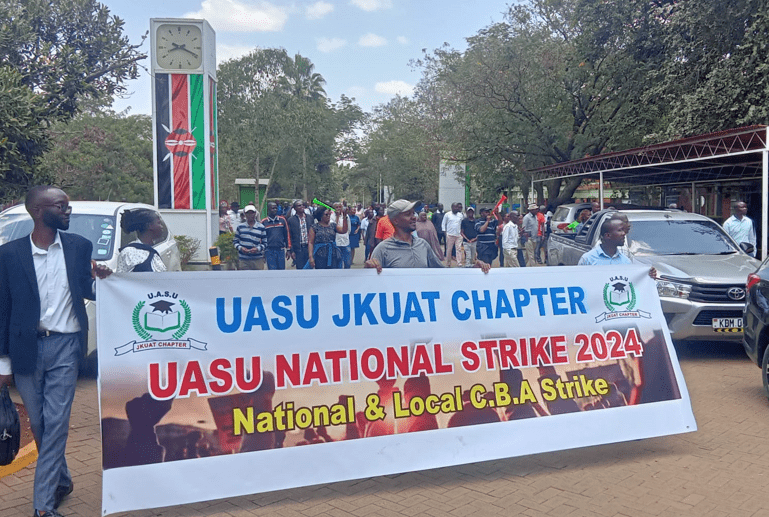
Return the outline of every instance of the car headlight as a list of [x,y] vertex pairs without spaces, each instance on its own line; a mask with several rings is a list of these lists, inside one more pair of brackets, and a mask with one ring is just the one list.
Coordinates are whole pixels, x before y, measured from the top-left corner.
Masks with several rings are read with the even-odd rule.
[[686,284],[664,280],[657,280],[657,290],[660,297],[676,298],[683,299],[688,299],[689,295],[691,292],[691,286]]

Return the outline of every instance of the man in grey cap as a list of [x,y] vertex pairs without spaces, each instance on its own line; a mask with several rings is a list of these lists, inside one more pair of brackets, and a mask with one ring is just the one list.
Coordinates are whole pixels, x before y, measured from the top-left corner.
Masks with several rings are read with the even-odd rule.
[[[383,268],[441,268],[445,265],[440,261],[428,243],[414,234],[416,227],[416,216],[414,208],[417,203],[401,199],[394,202],[387,208],[387,215],[393,225],[395,232],[393,236],[383,241],[374,249],[371,259],[367,260],[364,265],[367,268],[375,268],[380,274]],[[489,265],[480,261],[476,261],[475,266],[487,272],[491,269]]]

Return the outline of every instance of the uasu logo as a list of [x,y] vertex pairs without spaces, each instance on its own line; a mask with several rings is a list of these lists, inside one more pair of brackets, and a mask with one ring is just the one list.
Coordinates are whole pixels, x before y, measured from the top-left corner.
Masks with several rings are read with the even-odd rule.
[[616,276],[611,278],[609,282],[604,285],[603,294],[604,303],[608,310],[613,312],[620,311],[629,311],[633,309],[637,303],[637,299],[634,287],[627,277]]
[[652,318],[648,312],[635,310],[638,300],[633,283],[626,277],[620,276],[612,276],[604,286],[603,291],[603,298],[604,304],[608,311],[596,316],[596,322],[621,318]]
[[188,303],[184,300],[178,300],[178,293],[164,292],[148,293],[147,297],[151,302],[141,301],[134,307],[131,316],[132,326],[137,335],[142,341],[132,341],[115,349],[117,355],[155,349],[191,349],[206,350],[206,344],[190,338],[183,339],[189,330],[192,319],[192,311]]

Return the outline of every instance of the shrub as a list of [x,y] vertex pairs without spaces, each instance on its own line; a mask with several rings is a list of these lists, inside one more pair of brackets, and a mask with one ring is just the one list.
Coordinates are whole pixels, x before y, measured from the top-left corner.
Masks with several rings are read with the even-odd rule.
[[227,264],[231,266],[236,266],[238,261],[238,254],[233,243],[234,234],[230,233],[226,233],[224,234],[220,234],[217,239],[215,244],[219,249],[220,259],[223,264]]
[[182,267],[186,266],[191,259],[199,250],[201,246],[201,242],[199,239],[183,235],[176,235],[174,237],[180,253],[180,259]]

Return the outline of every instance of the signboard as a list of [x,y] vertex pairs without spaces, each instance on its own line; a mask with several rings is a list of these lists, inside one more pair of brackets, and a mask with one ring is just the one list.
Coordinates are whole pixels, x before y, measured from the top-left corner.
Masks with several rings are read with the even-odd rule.
[[686,387],[666,329],[654,283],[641,266],[494,269],[486,275],[477,269],[388,270],[236,271],[113,275],[97,284],[101,411],[104,459],[103,514],[246,494],[691,431],[696,428]]
[[444,205],[446,211],[450,211],[451,204],[459,202],[464,205],[467,204],[467,187],[465,182],[465,178],[467,174],[466,164],[462,162],[458,162],[441,158],[439,166],[439,183],[438,202]]

